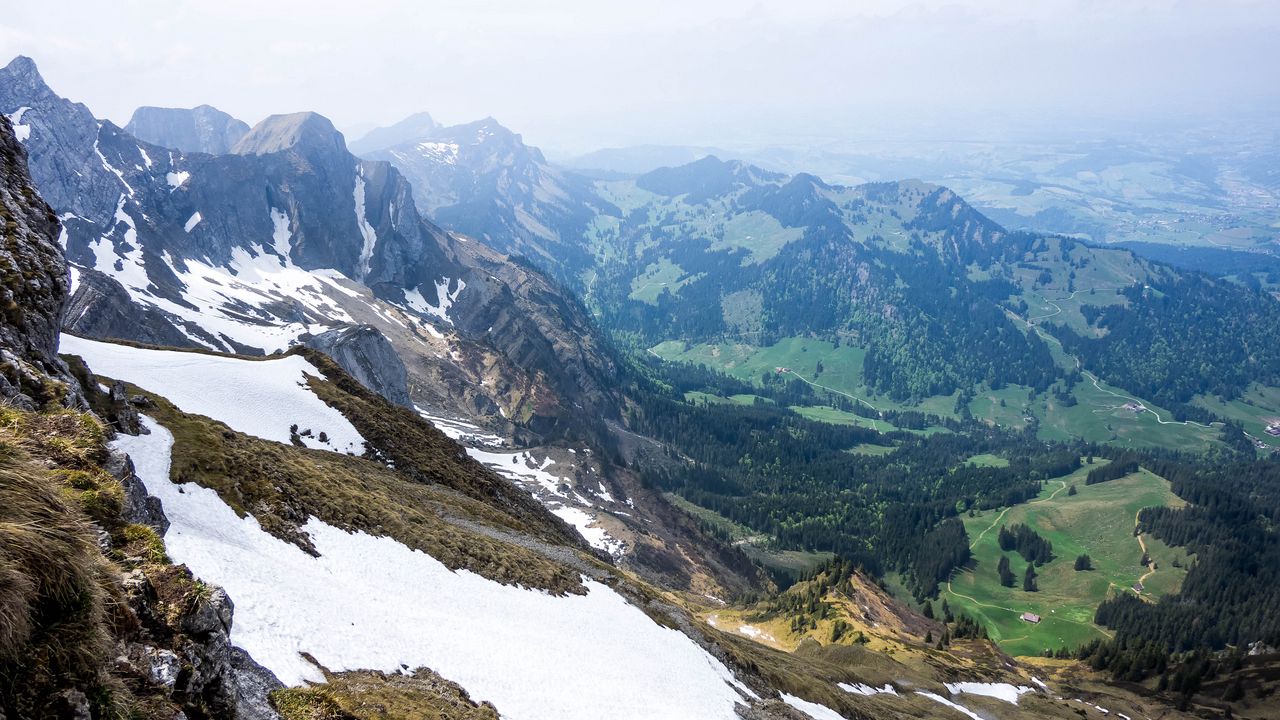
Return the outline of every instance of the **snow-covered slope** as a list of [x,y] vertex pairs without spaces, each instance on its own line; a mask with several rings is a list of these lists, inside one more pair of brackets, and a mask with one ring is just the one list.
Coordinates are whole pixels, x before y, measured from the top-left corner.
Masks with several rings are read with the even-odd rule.
[[308,446],[358,455],[364,453],[364,439],[343,415],[320,400],[307,386],[307,376],[322,378],[321,372],[302,357],[290,356],[260,360],[250,360],[192,352],[152,350],[61,335],[60,352],[82,356],[97,374],[129,382],[166,397],[184,412],[201,415],[220,421],[237,431],[276,442],[291,443],[291,426],[297,425],[300,440]]
[[323,680],[321,673],[298,653],[307,652],[332,671],[367,668],[389,671],[426,666],[466,688],[474,699],[493,702],[504,718],[515,720],[590,719],[636,720],[736,719],[734,706],[750,696],[726,667],[678,631],[663,628],[608,587],[586,579],[587,595],[560,597],[492,582],[466,571],[452,572],[434,559],[388,538],[346,532],[313,518],[304,527],[319,554],[317,558],[264,532],[251,516],[241,518],[211,490],[192,485],[176,486],[168,477],[173,436],[150,418],[144,418],[150,435],[120,437],[114,445],[132,456],[138,473],[152,493],[161,498],[172,525],[166,538],[168,553],[202,579],[222,585],[237,602],[231,639],[288,684]]

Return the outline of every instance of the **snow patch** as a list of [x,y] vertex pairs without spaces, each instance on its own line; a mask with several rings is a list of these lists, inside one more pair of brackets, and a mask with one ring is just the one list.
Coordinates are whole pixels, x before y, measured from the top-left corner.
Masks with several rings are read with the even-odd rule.
[[203,219],[200,212],[196,211],[186,222],[184,226],[185,232],[190,233]]
[[358,171],[355,180],[354,196],[356,219],[363,241],[359,262],[359,271],[361,279],[366,277],[370,271],[372,257],[376,246],[377,240],[376,232],[367,219],[365,213],[365,183],[362,171]]
[[[309,447],[359,454],[364,453],[364,440],[347,419],[316,396],[306,384],[306,375],[322,378],[321,372],[299,355],[258,361],[188,352],[143,349],[79,338],[63,333],[59,351],[81,356],[95,373],[132,383],[163,396],[184,412],[206,416],[224,423],[234,430],[267,440],[287,444],[291,442],[290,425],[296,423],[300,431],[311,429],[311,435],[300,440]],[[317,438],[322,430],[327,436],[327,443]]]
[[96,137],[93,148],[95,153],[98,157],[103,167],[115,175],[125,187],[130,198],[135,196],[134,190],[125,179],[122,172],[110,164],[101,151],[99,144],[99,139]]
[[439,304],[433,305],[427,301],[417,288],[405,291],[406,303],[409,308],[419,313],[436,317],[449,324],[454,324],[448,314],[449,309],[466,286],[465,281],[460,278],[456,281],[458,287],[451,293],[447,290],[452,280],[447,277],[434,283]]
[[417,148],[423,156],[432,161],[439,163],[450,165],[455,165],[458,159],[459,153],[459,145],[455,143],[435,142],[425,142],[417,144]]
[[981,717],[971,710],[937,694],[924,691],[917,691],[918,694],[944,705],[952,708],[974,720],[984,720]]
[[1017,686],[1007,683],[958,682],[959,683],[946,683],[945,686],[951,694],[970,694],[991,697],[1016,705],[1021,694],[1034,691],[1031,687]]
[[872,696],[878,694],[887,694],[898,695],[897,691],[889,684],[885,684],[882,688],[878,688],[868,685],[860,683],[853,684],[845,683],[838,683],[838,687],[843,690],[852,694],[867,696]]
[[291,248],[291,235],[289,219],[284,212],[272,207],[269,211],[273,226],[273,242],[276,253],[283,258],[290,258]]
[[555,515],[574,527],[592,547],[603,550],[614,557],[620,557],[625,553],[626,547],[625,543],[611,536],[602,528],[594,526],[595,517],[576,507],[561,506],[549,509]]
[[315,558],[263,531],[253,516],[240,517],[211,490],[191,484],[176,486],[169,477],[173,436],[151,418],[142,417],[150,435],[119,435],[113,446],[131,455],[140,478],[163,503],[172,526],[165,538],[168,554],[203,580],[223,586],[237,604],[231,639],[288,685],[324,681],[317,669],[299,654],[306,651],[331,670],[374,669],[393,673],[404,667],[428,666],[466,689],[474,700],[492,702],[506,718],[539,720],[690,718],[736,720],[735,705],[746,691],[726,667],[678,631],[659,626],[606,585],[584,578],[587,595],[561,597],[493,582],[463,569],[454,573],[432,557],[387,538],[347,532],[312,517],[304,527],[320,556]]
[[152,167],[153,163],[151,159],[144,149],[139,144],[138,150],[146,168],[149,169]]
[[190,173],[187,171],[181,171],[177,172],[166,172],[166,178],[167,182],[171,189],[176,189],[184,184],[190,177]]
[[15,137],[20,143],[24,143],[30,138],[31,126],[20,123],[22,118],[31,108],[27,106],[19,107],[15,112],[6,115],[13,127]]
[[788,705],[798,710],[807,715],[814,720],[845,720],[844,717],[827,706],[807,701],[795,696],[785,693],[781,693],[782,700]]

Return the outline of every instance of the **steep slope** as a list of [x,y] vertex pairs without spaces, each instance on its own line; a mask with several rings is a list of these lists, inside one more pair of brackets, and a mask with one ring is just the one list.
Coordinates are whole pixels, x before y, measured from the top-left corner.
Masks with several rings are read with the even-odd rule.
[[[520,137],[490,117],[476,122],[450,127],[434,127],[394,143],[361,152],[364,157],[388,161],[410,180],[420,209],[444,227],[481,239],[498,251],[530,256],[542,267],[580,269],[586,259],[577,240],[596,211],[598,202],[585,179],[549,166],[539,149],[525,145]],[[386,138],[395,136],[388,127]],[[394,128],[403,128],[409,119]]]
[[152,107],[146,106],[136,109],[124,131],[145,142],[159,146],[177,149],[186,153],[197,152],[211,154],[225,154],[251,129],[247,124],[209,105],[201,105],[190,109]]

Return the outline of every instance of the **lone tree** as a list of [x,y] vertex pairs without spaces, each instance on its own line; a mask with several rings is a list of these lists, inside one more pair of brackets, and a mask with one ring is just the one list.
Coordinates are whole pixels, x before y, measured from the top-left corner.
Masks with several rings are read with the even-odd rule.
[[1032,564],[1028,564],[1023,580],[1023,590],[1027,592],[1034,592],[1038,591],[1036,580],[1037,575]]
[[1068,496],[1073,496],[1077,495],[1077,490],[1076,485],[1072,484],[1068,490]]
[[1074,569],[1077,571],[1083,571],[1092,570],[1093,568],[1090,556],[1087,554],[1082,554],[1077,557],[1074,564]]

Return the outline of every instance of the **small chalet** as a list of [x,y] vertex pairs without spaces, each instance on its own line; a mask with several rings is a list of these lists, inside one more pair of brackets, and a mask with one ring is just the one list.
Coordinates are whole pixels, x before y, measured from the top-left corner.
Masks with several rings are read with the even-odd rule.
[[1030,612],[1025,612],[1021,615],[1021,619],[1024,621],[1035,624],[1040,622],[1042,618],[1038,615]]

